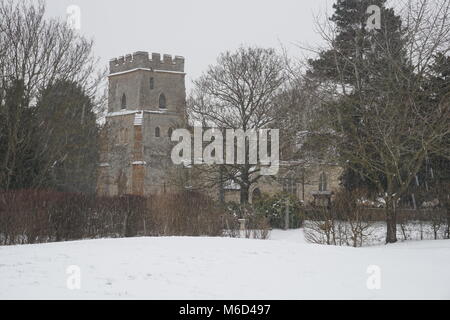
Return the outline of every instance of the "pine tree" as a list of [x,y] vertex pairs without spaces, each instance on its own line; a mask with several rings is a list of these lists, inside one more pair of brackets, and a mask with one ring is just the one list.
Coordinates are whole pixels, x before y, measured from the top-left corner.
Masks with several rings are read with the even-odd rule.
[[20,80],[13,80],[7,88],[4,88],[4,99],[0,100],[0,162],[3,168],[0,173],[0,189],[20,189],[33,187],[38,176],[39,168],[39,160],[37,153],[35,139],[36,135],[35,116],[35,110],[29,107],[25,92],[24,81]]
[[48,166],[50,177],[50,185],[62,191],[79,192],[94,192],[96,183],[96,169],[98,157],[98,129],[92,101],[75,82],[59,81],[45,89],[40,96],[37,106],[37,117],[40,124],[40,148]]
[[[405,193],[427,158],[428,153],[436,154],[438,148],[442,148],[442,137],[448,129],[447,118],[449,110],[448,105],[433,109],[429,101],[431,92],[423,87],[429,82],[425,73],[419,71],[410,44],[418,39],[417,28],[410,25],[403,30],[401,18],[391,9],[385,7],[385,1],[364,1],[340,0],[334,5],[335,13],[330,19],[336,29],[329,42],[330,48],[320,53],[318,59],[309,61],[310,67],[308,76],[331,89],[334,98],[323,104],[329,127],[333,130],[338,157],[346,169],[344,185],[350,187],[364,185],[375,190],[386,201],[386,218],[387,228],[386,243],[396,242],[396,207],[398,202]],[[374,4],[381,8],[381,29],[367,30],[364,23],[369,18],[366,9]],[[437,37],[434,44],[428,46],[427,57],[436,52],[444,38]],[[418,28],[433,30],[422,17],[417,17]]]

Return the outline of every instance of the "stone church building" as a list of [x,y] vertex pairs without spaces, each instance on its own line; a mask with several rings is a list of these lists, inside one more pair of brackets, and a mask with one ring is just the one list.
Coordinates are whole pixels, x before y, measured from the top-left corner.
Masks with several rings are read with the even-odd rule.
[[[144,195],[171,191],[177,188],[169,177],[174,166],[170,157],[171,142],[169,137],[175,128],[186,127],[186,92],[185,85],[184,58],[179,56],[161,55],[157,53],[137,52],[110,60],[108,107],[105,126],[101,136],[100,164],[98,170],[97,194],[107,196],[113,196],[127,194]],[[263,177],[250,191],[250,201],[262,193],[288,192],[296,196],[300,201],[325,203],[330,200],[332,195],[339,187],[339,178],[341,168],[333,164],[307,164],[300,162],[282,162],[278,177]],[[225,201],[239,201],[239,187],[230,182],[223,187]],[[220,190],[208,190],[208,194],[217,198]]]

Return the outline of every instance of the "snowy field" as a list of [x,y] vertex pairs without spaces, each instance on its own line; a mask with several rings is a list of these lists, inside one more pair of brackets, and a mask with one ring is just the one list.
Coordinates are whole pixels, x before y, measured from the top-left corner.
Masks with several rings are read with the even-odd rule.
[[[107,239],[6,247],[0,247],[0,299],[229,299],[450,299],[450,241],[410,241],[387,246],[377,246],[361,248],[322,246],[305,243],[302,230],[280,231],[274,230],[270,240],[258,240],[223,238],[147,238]],[[81,289],[69,290],[66,281],[73,285],[76,274],[67,274],[67,268],[72,265],[79,266]],[[380,289],[368,289],[367,281],[377,275],[367,273],[369,266],[379,267]]]

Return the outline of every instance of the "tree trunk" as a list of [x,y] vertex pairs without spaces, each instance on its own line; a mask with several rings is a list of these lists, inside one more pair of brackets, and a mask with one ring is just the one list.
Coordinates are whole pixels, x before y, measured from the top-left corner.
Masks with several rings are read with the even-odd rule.
[[224,171],[223,166],[220,166],[219,171],[219,200],[221,204],[224,204],[225,202],[225,194],[224,190],[223,175]]
[[387,199],[386,202],[386,224],[387,228],[386,239],[386,244],[390,243],[394,243],[397,242],[397,221],[396,210],[394,204],[393,199]]
[[247,204],[249,201],[249,186],[245,185],[241,185],[240,198],[240,203],[243,204]]

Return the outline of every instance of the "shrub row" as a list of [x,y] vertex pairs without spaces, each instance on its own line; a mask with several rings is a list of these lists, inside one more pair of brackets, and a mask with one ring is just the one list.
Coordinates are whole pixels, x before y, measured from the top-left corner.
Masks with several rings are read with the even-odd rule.
[[77,194],[38,190],[22,190],[16,191],[0,192],[0,245],[26,244],[48,242],[111,237],[154,236],[220,236],[224,228],[225,220],[230,218],[208,198],[200,194],[191,192],[156,195],[148,197],[131,196],[113,197],[99,197],[92,195]]

